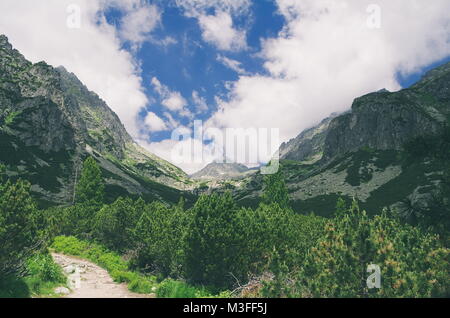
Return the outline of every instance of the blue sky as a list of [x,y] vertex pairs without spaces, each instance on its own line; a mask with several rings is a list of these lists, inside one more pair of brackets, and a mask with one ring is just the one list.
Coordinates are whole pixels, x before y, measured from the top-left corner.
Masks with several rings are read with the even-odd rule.
[[[188,103],[187,108],[195,114],[195,119],[206,120],[218,109],[215,100],[215,96],[227,96],[226,82],[239,80],[239,73],[222,63],[220,57],[239,62],[242,69],[249,73],[266,73],[263,66],[264,60],[257,56],[261,49],[262,39],[274,37],[283,29],[284,19],[277,10],[276,4],[272,1],[256,1],[252,3],[250,11],[244,16],[240,16],[232,22],[235,29],[246,29],[246,36],[247,48],[236,51],[224,51],[209,43],[205,43],[202,39],[202,31],[195,18],[186,16],[183,9],[169,2],[162,6],[160,1],[148,1],[149,4],[158,5],[161,11],[161,20],[159,25],[153,30],[151,35],[156,41],[146,41],[134,54],[136,59],[141,63],[143,81],[148,84],[155,77],[172,91],[179,92]],[[139,114],[143,119],[149,110],[165,120],[164,115],[167,111],[160,103],[161,98],[151,85],[144,85],[145,93],[154,102],[150,104]],[[104,13],[109,24],[119,24],[125,12],[112,8]],[[208,109],[195,113],[195,101],[191,98],[194,91],[207,103]],[[155,131],[148,135],[151,141],[159,141],[170,138],[171,131]],[[181,124],[187,126],[192,125],[192,118],[181,117],[175,112],[171,112],[172,117]],[[173,43],[166,45],[162,45],[155,42],[167,38],[173,39]],[[124,42],[123,48],[132,51],[130,43]],[[208,13],[215,14],[215,8],[208,8]]]
[[[147,4],[158,6],[161,15],[159,25],[152,30],[152,41],[145,42],[135,51],[128,42],[123,43],[123,48],[133,52],[136,59],[141,63],[143,83],[149,83],[156,77],[160,83],[172,91],[179,92],[181,97],[185,99],[187,110],[196,115],[194,119],[206,121],[217,111],[217,104],[215,98],[219,96],[225,98],[228,92],[227,83],[237,81],[242,74],[223,63],[225,58],[239,63],[240,69],[247,74],[267,74],[264,64],[265,60],[258,55],[262,48],[262,44],[265,39],[276,38],[285,25],[286,20],[279,11],[275,1],[253,1],[245,15],[238,15],[233,21],[233,27],[237,29],[246,30],[246,48],[241,50],[231,50],[225,52],[213,44],[203,42],[202,31],[195,17],[186,16],[184,8],[168,1],[164,4],[160,1],[147,1]],[[143,121],[149,111],[153,113],[164,121],[168,121],[167,114],[180,125],[191,127],[194,118],[181,115],[176,111],[170,112],[161,104],[162,98],[153,85],[144,85],[144,90],[151,103],[138,114]],[[422,67],[412,72],[396,72],[396,79],[402,88],[409,87],[420,79],[425,72],[450,60],[449,56]],[[113,7],[105,12],[106,19],[111,24],[120,26],[121,20],[126,13]],[[159,131],[155,130],[148,134],[148,141],[153,142],[159,142],[170,138],[171,130],[167,129]],[[193,92],[207,104],[208,108],[197,112]],[[217,15],[217,9],[213,6],[207,8],[206,14]],[[156,42],[165,39],[172,39],[169,45],[163,45]]]
[[[178,143],[170,138],[176,128],[190,133],[195,120],[203,120],[205,128],[278,129],[280,142],[268,145],[273,154],[281,142],[287,141],[331,114],[349,110],[354,98],[384,88],[395,91],[413,84],[428,70],[450,60],[450,0],[434,0],[432,5],[420,0],[379,0],[375,3],[370,0],[107,0],[1,0],[0,5],[0,33],[6,34],[14,46],[33,62],[45,61],[54,66],[63,65],[106,102],[119,117],[133,138],[146,149],[192,173],[218,158],[213,146],[220,148],[223,144],[190,138],[184,142],[201,146],[201,162],[177,162],[172,155]],[[258,164],[270,159],[270,155],[259,158]]]

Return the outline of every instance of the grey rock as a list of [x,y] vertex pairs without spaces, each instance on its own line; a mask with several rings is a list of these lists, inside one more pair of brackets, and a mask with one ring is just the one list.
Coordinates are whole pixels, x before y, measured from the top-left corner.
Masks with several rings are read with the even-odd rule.
[[304,131],[295,138],[286,143],[283,143],[280,147],[279,151],[281,160],[308,161],[313,163],[321,159],[323,154],[325,140],[328,130],[328,128],[331,122],[338,114],[332,114],[331,116],[325,119],[320,123],[318,125]]
[[65,295],[70,294],[70,290],[68,288],[64,287],[58,287],[57,288],[56,287],[54,291],[56,294]]
[[75,272],[76,271],[76,267],[75,266],[71,264],[72,265],[69,265],[63,268],[63,269],[66,274],[71,274]]

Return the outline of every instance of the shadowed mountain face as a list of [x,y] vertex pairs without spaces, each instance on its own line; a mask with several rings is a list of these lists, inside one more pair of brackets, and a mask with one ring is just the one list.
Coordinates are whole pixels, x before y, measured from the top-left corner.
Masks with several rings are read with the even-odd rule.
[[[350,112],[325,119],[317,126],[303,132],[297,137],[280,147],[281,168],[286,178],[295,210],[306,213],[313,212],[328,216],[334,209],[337,198],[356,198],[372,213],[376,213],[386,206],[398,206],[399,202],[408,198],[416,204],[424,204],[442,180],[442,171],[450,166],[450,142],[449,138],[450,114],[450,64],[446,64],[426,74],[421,81],[409,88],[396,92],[380,91],[355,99]],[[244,204],[255,205],[262,188],[262,176],[257,174],[246,180],[244,188],[236,190],[236,197]]]
[[74,184],[82,162],[89,155],[93,156],[100,164],[107,183],[107,194],[110,199],[123,194],[139,195],[149,198],[159,198],[166,201],[176,201],[181,193],[173,188],[184,188],[189,182],[187,175],[178,168],[146,151],[134,143],[117,116],[96,94],[88,90],[77,78],[62,67],[54,68],[43,62],[34,64],[26,60],[18,51],[13,49],[4,35],[0,37],[0,163],[6,164],[7,172],[10,177],[27,179],[33,183],[32,190],[42,202],[62,204],[70,203],[73,196]]

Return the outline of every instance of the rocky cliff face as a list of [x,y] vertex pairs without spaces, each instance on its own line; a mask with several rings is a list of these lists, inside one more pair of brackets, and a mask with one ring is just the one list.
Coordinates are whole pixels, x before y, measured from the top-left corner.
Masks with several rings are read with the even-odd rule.
[[325,119],[318,125],[304,131],[300,135],[286,143],[283,143],[280,147],[280,160],[290,160],[304,162],[314,163],[323,158],[323,154],[325,141],[330,123],[338,114],[334,114]]
[[[419,137],[431,140],[445,139],[445,132],[450,125],[450,62],[427,73],[421,81],[409,88],[396,92],[380,91],[355,99],[350,112],[325,120],[317,126],[303,132],[296,138],[280,147],[282,170],[286,178],[291,197],[297,210],[307,212],[313,211],[323,215],[331,215],[338,197],[359,199],[363,207],[375,214],[384,206],[394,206],[400,201],[406,198],[424,198],[439,184],[444,166],[450,165],[450,158],[429,154],[414,157],[404,148],[407,143],[413,149],[423,147],[419,143],[415,144]],[[256,202],[262,188],[262,176],[257,174],[245,182],[245,186],[236,192],[236,197],[245,203]]]
[[438,134],[450,121],[450,63],[433,70],[426,74],[421,81],[409,88],[396,92],[389,92],[385,90],[369,94],[355,99],[350,112],[337,116],[332,116],[326,119],[316,126],[303,132],[299,136],[280,147],[280,154],[282,160],[309,161],[313,163],[319,159],[323,162],[328,162],[335,158],[358,150],[363,147],[367,147],[378,150],[401,150],[405,143],[419,136]]
[[329,160],[337,156],[356,151],[362,147],[368,147],[379,150],[387,150],[392,149],[401,150],[406,142],[420,136],[437,134],[448,123],[446,114],[432,101],[428,99],[426,94],[414,88],[393,93],[385,92],[373,93],[354,100],[351,113],[341,116],[331,122],[324,145],[324,160]]
[[186,174],[176,167],[146,151],[134,143],[117,116],[96,94],[88,90],[77,78],[62,67],[54,68],[44,62],[34,64],[28,61],[16,50],[12,47],[5,36],[0,35],[0,144],[1,148],[0,163],[6,164],[9,176],[29,179],[33,184],[33,189],[43,200],[62,204],[70,202],[76,177],[82,161],[89,155],[94,156],[101,165],[108,184],[107,189],[111,197],[126,193],[138,195],[176,199],[177,191],[157,183],[161,183],[173,187],[183,188],[189,181]]

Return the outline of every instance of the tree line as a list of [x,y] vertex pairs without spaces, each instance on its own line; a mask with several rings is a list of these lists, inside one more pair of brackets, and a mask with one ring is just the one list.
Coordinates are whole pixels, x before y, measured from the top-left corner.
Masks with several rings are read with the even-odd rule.
[[[5,180],[0,188],[0,279],[8,275],[21,275],[23,262],[37,245],[44,249],[54,235],[70,235],[99,243],[122,254],[129,262],[131,267],[144,273],[157,275],[161,280],[168,277],[217,290],[234,290],[238,296],[291,297],[448,297],[450,293],[448,281],[450,268],[449,263],[450,251],[442,234],[423,227],[409,225],[394,211],[387,209],[371,219],[355,202],[338,201],[334,216],[330,219],[297,213],[290,207],[288,192],[281,173],[265,176],[264,189],[259,206],[253,209],[238,206],[230,193],[205,195],[200,196],[192,208],[186,209],[182,197],[177,205],[121,197],[111,204],[104,204],[104,186],[101,171],[94,158],[85,160],[76,192],[75,204],[69,207],[56,207],[41,211],[37,209],[29,193],[30,187],[24,180],[13,183]],[[366,282],[368,275],[366,267],[375,263],[381,270],[382,288],[369,288]]]

